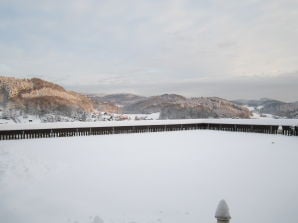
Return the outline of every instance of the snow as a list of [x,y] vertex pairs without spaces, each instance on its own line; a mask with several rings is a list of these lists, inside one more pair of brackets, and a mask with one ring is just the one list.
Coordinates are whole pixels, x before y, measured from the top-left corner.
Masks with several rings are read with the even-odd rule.
[[[266,114],[262,113],[262,114],[255,112],[254,113],[253,111],[252,116],[251,118],[256,119],[273,119],[275,116],[271,114]],[[283,118],[278,118],[281,119]]]
[[78,122],[82,121],[87,122],[110,121],[137,120],[154,120],[159,119],[160,112],[153,113],[149,114],[121,114],[113,113],[99,112],[86,114],[84,113],[73,113],[72,117],[63,115],[58,113],[50,113],[41,115],[34,115],[24,114],[22,111],[14,109],[15,110],[5,110],[0,104],[0,125],[11,124],[45,123],[64,122]]
[[255,109],[255,107],[247,105],[243,105],[243,107],[245,107],[250,111],[254,111]]
[[147,114],[123,114],[129,117],[131,121],[132,120],[137,120],[135,119],[143,120],[141,119],[146,120],[158,120],[160,116],[160,112],[155,112],[157,113]]
[[[37,116],[33,115],[19,115],[21,116],[16,116],[16,117],[12,119],[13,118],[6,118],[8,119],[2,118],[0,118],[0,126],[4,124],[4,125],[7,124],[12,124],[29,123],[41,123],[41,119]],[[1,111],[0,113],[0,117],[2,117]]]
[[88,127],[92,127],[115,126],[123,126],[146,125],[153,125],[176,124],[201,123],[216,123],[239,124],[245,124],[268,125],[283,125],[298,126],[298,119],[273,119],[268,118],[264,119],[192,119],[170,120],[136,120],[114,121],[109,121],[87,122],[66,122],[44,123],[33,123],[11,124],[0,124],[0,130],[7,130],[30,129],[40,129],[61,128],[65,128]]
[[267,223],[296,223],[298,218],[298,162],[298,138],[289,136],[212,131],[208,130],[186,131],[78,137],[24,140],[0,141],[0,222],[11,223],[21,222],[40,223],[75,223],[103,222],[108,223],[177,223],[183,222],[192,223],[215,222],[214,214],[219,201],[224,198],[227,202],[231,212],[232,222],[250,223],[254,222]]
[[273,114],[268,114],[260,113],[260,109],[261,109],[264,107],[262,106],[255,107],[247,105],[243,105],[243,107],[247,108],[252,114],[251,118],[254,119],[273,119],[275,117],[281,119],[282,119],[282,117],[271,115]]
[[218,219],[223,220],[227,220],[231,219],[230,213],[229,212],[229,208],[225,200],[221,200],[218,205],[215,213],[215,217]]

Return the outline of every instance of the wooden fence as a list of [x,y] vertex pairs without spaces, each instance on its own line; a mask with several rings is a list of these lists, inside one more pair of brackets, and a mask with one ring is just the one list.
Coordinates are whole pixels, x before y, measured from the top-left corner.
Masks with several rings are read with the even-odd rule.
[[273,134],[281,134],[291,136],[298,136],[298,126],[282,126],[282,130],[278,125],[263,125],[241,124],[227,124],[205,123],[194,123],[192,124],[176,124],[154,125],[117,126],[101,127],[83,127],[61,128],[39,129],[10,130],[0,130],[0,140],[10,140],[25,139],[40,138],[63,137],[79,136],[98,135],[132,133],[157,132],[170,131],[193,130],[199,129],[218,130],[223,131],[246,132],[260,133]]

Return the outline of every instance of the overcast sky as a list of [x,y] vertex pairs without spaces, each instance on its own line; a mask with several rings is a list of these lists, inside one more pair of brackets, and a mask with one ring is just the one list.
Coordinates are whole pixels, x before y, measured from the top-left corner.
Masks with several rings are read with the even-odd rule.
[[164,93],[178,93],[187,96],[217,96],[230,99],[270,97],[290,101],[298,101],[298,0],[218,0],[214,1],[201,0],[43,0],[0,0],[0,76],[38,77],[61,84],[68,89],[86,92],[105,93],[127,92],[148,95],[154,95]]

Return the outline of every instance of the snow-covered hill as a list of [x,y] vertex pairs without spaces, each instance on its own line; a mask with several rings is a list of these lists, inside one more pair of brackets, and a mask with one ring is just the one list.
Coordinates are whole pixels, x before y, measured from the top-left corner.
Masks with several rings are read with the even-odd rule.
[[234,103],[250,107],[252,112],[256,115],[254,116],[268,117],[272,116],[276,117],[297,118],[298,118],[298,102],[284,102],[272,99],[264,98],[261,99],[257,100],[237,100],[233,101]]
[[[160,113],[159,119],[175,119],[198,118],[250,118],[250,113],[245,107],[239,106],[227,100],[215,97],[186,98],[180,95],[172,94],[166,94],[150,97],[146,97],[130,94],[117,94],[101,96],[94,94],[85,95],[70,91],[65,90],[62,86],[36,78],[28,79],[19,79],[12,77],[0,77],[0,119],[10,120],[17,123],[26,120],[26,116],[35,116],[35,119],[27,119],[32,121],[37,119],[41,122],[78,121],[94,121],[103,120],[99,113],[109,113],[111,117],[107,120],[113,120],[113,114],[145,114]],[[0,121],[0,123],[5,123],[10,121]],[[120,120],[126,119],[121,117]]]
[[123,108],[124,111],[128,113],[147,113],[160,112],[160,119],[176,119],[199,118],[241,118],[250,118],[250,114],[249,110],[244,107],[235,104],[227,100],[221,98],[215,97],[207,97],[187,98],[180,95],[172,94],[165,94],[158,96],[153,96],[125,106]]

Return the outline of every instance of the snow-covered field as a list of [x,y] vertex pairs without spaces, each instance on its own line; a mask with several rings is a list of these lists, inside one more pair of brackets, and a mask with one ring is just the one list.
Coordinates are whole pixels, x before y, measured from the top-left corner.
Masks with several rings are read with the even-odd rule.
[[266,223],[296,223],[298,218],[298,138],[289,136],[197,130],[190,131],[98,136],[7,141],[0,141],[0,222],[7,223],[70,223],[88,223],[92,222],[119,223],[200,223],[215,222],[214,213],[219,200],[224,198],[229,204],[233,222],[249,223],[253,222]]

